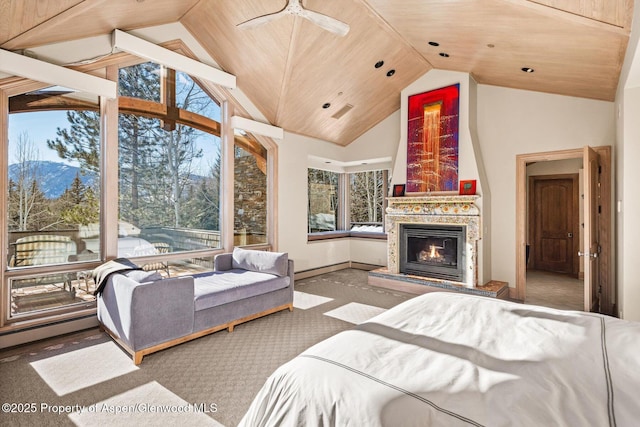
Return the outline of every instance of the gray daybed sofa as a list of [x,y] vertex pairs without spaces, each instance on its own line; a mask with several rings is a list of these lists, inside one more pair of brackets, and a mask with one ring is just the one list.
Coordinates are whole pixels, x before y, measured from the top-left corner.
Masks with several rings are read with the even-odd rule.
[[231,333],[235,325],[286,309],[293,311],[294,265],[286,253],[268,252],[236,248],[233,252],[217,255],[214,260],[214,272],[163,279],[159,274],[134,270],[110,274],[97,298],[97,315],[102,328],[119,344],[132,355],[135,365],[141,364],[143,356],[226,328]]

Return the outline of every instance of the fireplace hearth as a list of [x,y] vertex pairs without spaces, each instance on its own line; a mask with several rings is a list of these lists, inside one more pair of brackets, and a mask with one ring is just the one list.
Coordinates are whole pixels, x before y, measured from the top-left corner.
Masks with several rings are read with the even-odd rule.
[[466,232],[465,226],[454,226],[427,224],[400,224],[400,272],[422,276],[462,282],[464,278],[464,259],[463,250],[465,242]]

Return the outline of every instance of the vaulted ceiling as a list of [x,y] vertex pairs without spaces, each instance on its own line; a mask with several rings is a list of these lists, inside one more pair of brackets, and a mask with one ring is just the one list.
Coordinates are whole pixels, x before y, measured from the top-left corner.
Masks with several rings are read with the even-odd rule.
[[[282,10],[288,0],[57,0],[0,0],[0,47],[9,50],[26,49],[51,43],[106,34],[117,28],[125,31],[173,22],[181,22],[224,70],[237,76],[238,86],[270,122],[288,131],[344,145],[348,144],[400,107],[400,90],[433,68],[468,72],[479,83],[609,101],[614,99],[631,27],[633,0],[303,0],[305,8],[339,19],[351,26],[347,36],[335,35],[300,17],[288,15],[254,28],[237,28],[238,24],[252,18]],[[374,65],[381,61],[385,63],[378,68]]]

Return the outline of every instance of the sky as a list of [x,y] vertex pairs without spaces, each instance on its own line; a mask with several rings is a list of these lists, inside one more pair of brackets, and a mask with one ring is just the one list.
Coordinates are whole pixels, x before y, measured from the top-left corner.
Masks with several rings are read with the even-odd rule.
[[67,123],[65,111],[50,111],[46,112],[17,113],[9,115],[9,165],[17,161],[15,154],[11,151],[15,146],[16,142],[23,131],[28,132],[28,135],[38,149],[38,160],[45,161],[50,161],[68,164],[78,166],[77,162],[71,162],[61,159],[54,151],[47,148],[46,143],[47,139],[55,139],[56,135],[56,129]]

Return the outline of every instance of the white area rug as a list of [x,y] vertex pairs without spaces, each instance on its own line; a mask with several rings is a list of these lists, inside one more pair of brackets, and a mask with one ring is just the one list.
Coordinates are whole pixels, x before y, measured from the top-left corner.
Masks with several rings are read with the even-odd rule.
[[[137,370],[130,357],[126,354],[112,341],[45,358],[30,363],[33,368],[59,397],[101,383]],[[97,369],[86,369],[93,366]]]
[[386,309],[374,306],[358,303],[349,303],[330,311],[324,313],[324,315],[355,324],[364,323],[373,317],[386,311]]
[[294,299],[293,304],[295,308],[304,310],[315,307],[334,300],[332,298],[324,297],[312,294],[302,292],[298,291],[294,291]]
[[70,419],[79,427],[100,426],[191,426],[225,427],[223,425],[206,415],[207,412],[213,414],[218,410],[215,402],[187,402],[164,387],[157,382],[153,381],[98,403],[91,405],[69,415]]

